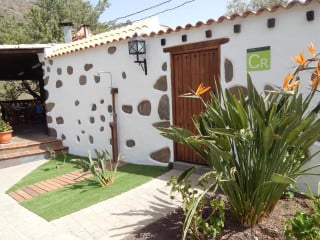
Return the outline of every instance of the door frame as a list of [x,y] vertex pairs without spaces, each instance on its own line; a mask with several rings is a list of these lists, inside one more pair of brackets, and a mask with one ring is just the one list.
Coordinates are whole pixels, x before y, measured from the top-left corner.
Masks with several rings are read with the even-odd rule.
[[[175,101],[176,95],[176,83],[174,79],[175,74],[174,69],[174,63],[173,59],[174,55],[182,54],[187,53],[197,52],[216,49],[217,50],[218,58],[218,63],[217,61],[219,71],[218,73],[219,77],[217,78],[220,78],[220,72],[221,61],[220,46],[228,42],[230,38],[222,38],[218,39],[199,42],[181,45],[164,48],[163,51],[166,53],[170,53],[171,78],[171,92],[172,100],[171,98],[173,124],[176,125],[177,121],[175,113],[176,111],[176,105]],[[174,161],[178,160],[176,155],[177,153],[176,147],[177,149],[177,143],[174,143]],[[220,83],[220,79],[217,80],[218,84]]]

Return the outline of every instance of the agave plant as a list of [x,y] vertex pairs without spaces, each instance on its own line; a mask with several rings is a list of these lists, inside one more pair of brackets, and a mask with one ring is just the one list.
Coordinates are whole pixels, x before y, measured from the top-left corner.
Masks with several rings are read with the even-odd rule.
[[[257,92],[249,76],[247,82],[248,96],[244,96],[240,91],[238,99],[229,90],[221,91],[219,95],[211,95],[210,102],[203,102],[205,106],[205,111],[197,116],[192,117],[198,134],[194,134],[190,131],[178,127],[162,128],[162,135],[175,141],[189,146],[203,158],[211,168],[221,175],[219,186],[227,198],[234,216],[243,226],[251,227],[270,214],[277,202],[290,184],[294,183],[296,178],[307,173],[318,165],[306,169],[302,167],[315,155],[310,155],[308,149],[314,142],[320,138],[320,119],[316,119],[320,109],[320,102],[312,110],[310,103],[317,90],[320,72],[317,76],[317,81],[312,82],[313,90],[305,98],[294,89],[299,85],[298,72],[311,67],[307,65],[308,60],[299,59],[303,61],[297,68],[294,74],[289,76],[286,80],[282,91],[276,91],[264,96]],[[193,97],[201,98],[199,94],[193,94]],[[313,58],[310,62],[317,60]]]

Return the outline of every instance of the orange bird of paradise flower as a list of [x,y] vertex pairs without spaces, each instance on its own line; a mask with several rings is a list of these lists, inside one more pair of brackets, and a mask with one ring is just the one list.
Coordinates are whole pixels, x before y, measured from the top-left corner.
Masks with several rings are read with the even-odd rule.
[[294,83],[289,84],[292,79],[293,79],[294,75],[292,74],[287,74],[284,81],[283,86],[283,90],[286,90],[295,88],[300,85],[300,82],[298,81],[292,82]]
[[303,52],[300,52],[298,56],[294,57],[294,58],[293,60],[297,63],[301,65],[305,65],[307,61],[305,57]]
[[308,49],[311,55],[314,56],[315,56],[316,53],[314,47],[312,43],[311,42],[308,46]]
[[195,95],[196,95],[198,96],[203,94],[210,90],[211,89],[210,85],[209,87],[204,87],[203,84],[204,86],[203,82],[201,82],[198,87],[195,93]]
[[320,87],[320,82],[318,82],[318,78],[320,77],[320,65],[317,61],[316,68],[314,74],[314,76],[312,80],[312,88]]

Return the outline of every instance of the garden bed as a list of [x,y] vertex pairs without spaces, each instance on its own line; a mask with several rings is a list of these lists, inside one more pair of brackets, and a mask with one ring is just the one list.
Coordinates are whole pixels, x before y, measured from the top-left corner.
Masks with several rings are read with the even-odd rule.
[[[271,215],[253,228],[243,228],[233,219],[227,204],[225,226],[223,230],[216,239],[222,240],[228,239],[233,240],[263,239],[263,240],[280,239],[284,239],[284,224],[287,219],[292,217],[296,211],[308,211],[310,202],[310,200],[300,195],[296,194],[294,198],[284,198],[279,201]],[[128,240],[144,240],[148,239],[167,240],[180,240],[182,232],[182,223],[184,219],[183,213],[181,209],[176,209],[175,211],[149,225],[146,226],[125,239]]]

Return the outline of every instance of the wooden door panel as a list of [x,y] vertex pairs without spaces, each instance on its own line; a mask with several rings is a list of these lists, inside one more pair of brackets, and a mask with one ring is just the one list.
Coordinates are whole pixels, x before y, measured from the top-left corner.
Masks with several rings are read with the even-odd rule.
[[[173,89],[173,118],[175,125],[189,130],[196,133],[192,119],[192,116],[199,113],[204,110],[203,105],[199,99],[183,98],[179,96],[192,90],[196,90],[199,84],[203,82],[205,86],[209,86],[214,87],[214,82],[218,79],[219,73],[219,58],[218,49],[213,49],[209,50],[189,52],[189,53],[172,54],[172,63],[173,69],[172,71],[173,81],[172,85]],[[192,163],[205,164],[205,162],[187,146],[175,143],[174,149],[175,151],[175,160],[191,162]],[[208,100],[209,98],[209,94],[205,94],[204,98]]]

